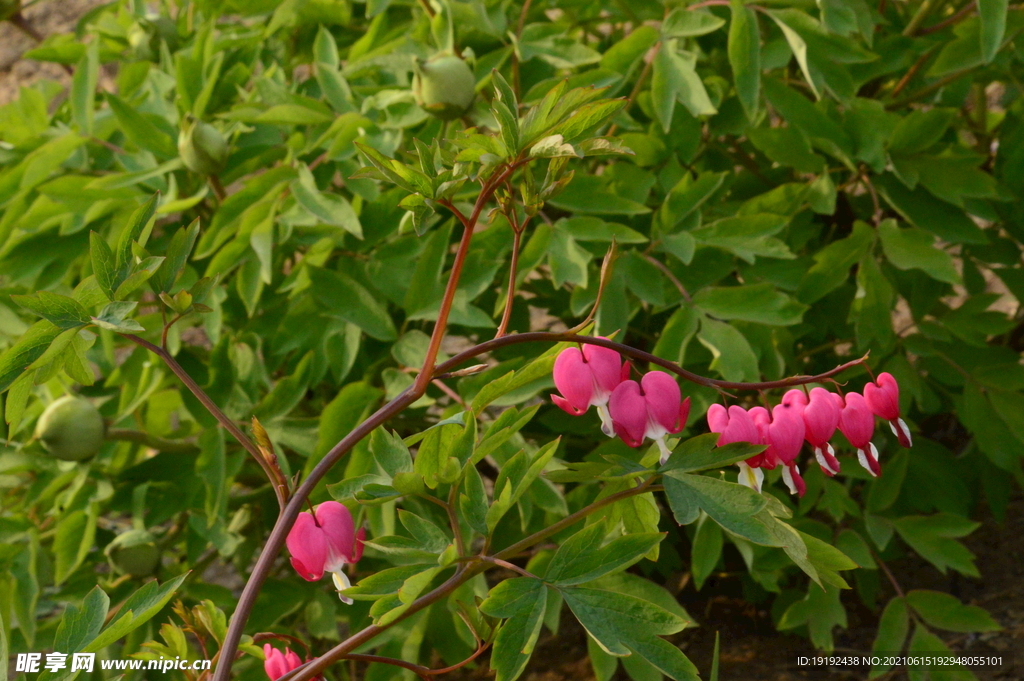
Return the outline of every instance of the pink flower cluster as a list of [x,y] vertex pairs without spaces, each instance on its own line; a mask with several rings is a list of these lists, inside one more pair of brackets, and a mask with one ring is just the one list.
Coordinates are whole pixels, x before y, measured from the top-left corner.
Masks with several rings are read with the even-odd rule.
[[781,465],[783,478],[792,493],[803,495],[806,489],[797,464],[797,459],[804,441],[808,442],[822,471],[830,477],[840,472],[840,464],[829,441],[838,429],[856,450],[860,464],[874,477],[881,473],[877,450],[872,442],[876,416],[888,420],[902,447],[910,447],[912,443],[910,432],[899,411],[899,388],[893,376],[882,372],[875,381],[867,384],[862,395],[854,392],[841,396],[819,387],[811,390],[809,395],[799,389],[789,390],[770,412],[765,407],[754,407],[748,410],[738,406],[725,407],[716,403],[709,408],[707,418],[710,431],[720,434],[718,446],[739,442],[768,445],[765,451],[740,463],[739,482],[760,491],[763,480],[763,469],[773,469]]
[[647,372],[639,382],[630,379],[631,365],[623,362],[619,354],[611,349],[589,344],[580,349],[572,347],[561,352],[555,362],[553,372],[554,382],[561,395],[551,395],[553,402],[569,414],[582,416],[591,405],[596,407],[602,422],[602,431],[611,438],[617,435],[630,447],[640,447],[645,439],[654,440],[661,452],[661,463],[665,462],[671,453],[665,441],[668,435],[678,433],[685,427],[690,407],[690,398],[682,399],[679,386],[669,374],[654,370]]

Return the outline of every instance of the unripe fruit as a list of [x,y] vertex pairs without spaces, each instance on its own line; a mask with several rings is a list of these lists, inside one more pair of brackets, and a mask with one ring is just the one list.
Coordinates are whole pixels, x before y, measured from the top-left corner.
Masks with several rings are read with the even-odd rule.
[[160,551],[156,544],[156,539],[149,531],[142,529],[133,529],[119,535],[106,547],[105,552],[112,568],[119,573],[139,577],[148,576],[154,573],[160,561]]
[[184,164],[189,170],[205,176],[218,174],[223,169],[227,160],[229,151],[227,142],[221,133],[213,126],[189,115],[185,120],[178,138],[178,150]]
[[38,420],[36,425],[35,434],[46,451],[56,458],[69,461],[82,461],[95,455],[103,444],[105,433],[105,426],[102,416],[94,405],[88,399],[67,395],[56,400],[48,406]]
[[452,120],[461,117],[471,106],[475,97],[475,78],[468,64],[458,56],[448,53],[441,53],[425,61],[418,59],[414,63],[413,93],[418,105],[432,115],[442,120]]

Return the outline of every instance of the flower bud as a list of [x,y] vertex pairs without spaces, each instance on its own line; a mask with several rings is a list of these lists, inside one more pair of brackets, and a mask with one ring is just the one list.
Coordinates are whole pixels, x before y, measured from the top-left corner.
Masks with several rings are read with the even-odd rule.
[[189,170],[205,176],[218,174],[224,168],[229,152],[228,145],[222,134],[212,125],[188,115],[184,121],[178,140],[178,150],[184,164]]
[[156,544],[155,538],[149,531],[142,529],[133,529],[118,535],[105,549],[110,565],[116,572],[137,577],[142,577],[152,575],[160,563],[160,551]]
[[450,53],[440,53],[425,61],[418,59],[414,62],[413,94],[418,105],[432,115],[442,120],[451,120],[459,118],[469,109],[475,98],[475,78],[468,64],[458,56]]
[[103,443],[105,434],[105,426],[102,416],[94,405],[87,399],[70,395],[66,395],[50,404],[37,421],[35,434],[46,451],[56,458],[68,461],[81,461],[92,457],[99,451]]

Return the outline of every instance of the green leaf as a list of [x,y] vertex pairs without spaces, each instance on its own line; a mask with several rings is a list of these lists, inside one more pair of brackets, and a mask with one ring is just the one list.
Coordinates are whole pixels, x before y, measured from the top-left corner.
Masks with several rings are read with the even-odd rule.
[[357,326],[374,338],[388,341],[397,339],[397,333],[391,318],[385,307],[374,298],[364,287],[344,273],[312,266],[307,269],[311,281],[314,297],[329,315],[338,317]]
[[821,98],[820,94],[812,74],[808,60],[808,48],[806,43],[799,33],[782,20],[780,13],[773,11],[766,12],[775,22],[781,30],[807,82],[816,98]]
[[69,98],[71,106],[72,119],[82,134],[88,136],[93,134],[93,126],[95,103],[99,69],[99,41],[93,41],[85,48],[85,53],[79,61],[74,70]]
[[[166,252],[166,259],[162,267],[153,277],[153,285],[158,291],[169,292],[182,273],[198,237],[200,229],[200,222],[198,217],[185,228],[176,231]],[[95,272],[96,266],[96,258],[94,254],[93,259]]]
[[[502,626],[495,639],[490,663],[491,667],[496,673],[496,681],[514,681],[521,674],[530,658],[539,637],[547,605],[546,588],[536,580],[528,580],[537,584],[520,602],[521,606]],[[517,580],[507,580],[497,586],[501,586]],[[486,601],[480,607],[485,612],[489,612],[483,608]]]
[[912,190],[890,173],[875,176],[873,180],[883,199],[911,224],[929,230],[940,239],[955,244],[987,244],[988,240],[985,236],[985,232],[960,208],[937,198],[921,185]]
[[602,546],[607,530],[606,523],[600,522],[584,528],[562,543],[549,564],[545,580],[560,586],[572,586],[585,583],[607,574],[623,570],[640,560],[663,539],[664,535],[657,533],[628,534],[617,538]]
[[[123,229],[120,235],[117,248],[115,265],[118,273],[117,286],[129,275],[133,257],[132,244],[139,241],[142,237],[145,229],[154,215],[160,193],[155,193],[141,206],[134,211],[129,219],[128,223]],[[140,245],[144,245],[143,241]]]
[[650,602],[622,593],[582,587],[571,587],[560,590],[573,613],[588,632],[606,653],[619,657],[636,654],[668,676],[679,681],[697,681],[698,671],[679,649],[658,636],[676,633],[686,626],[686,620]]
[[711,352],[713,356],[710,368],[717,371],[728,381],[756,381],[760,376],[758,360],[748,341],[738,329],[726,323],[705,317],[701,318],[700,329],[697,333],[697,337],[701,344]]
[[849,280],[850,270],[868,251],[875,239],[875,231],[867,224],[862,221],[855,221],[850,236],[832,242],[814,254],[815,264],[807,270],[800,283],[797,298],[802,302],[810,304],[822,298]]
[[97,282],[109,300],[114,300],[114,290],[120,283],[118,276],[115,256],[104,238],[96,232],[90,232],[90,253],[93,270]]
[[[900,653],[903,649],[909,632],[910,618],[905,598],[895,597],[889,601],[881,615],[872,648],[873,654],[886,653]],[[876,665],[871,668],[869,678],[876,678],[890,669],[892,665]]]
[[23,307],[30,310],[43,317],[62,330],[76,328],[90,323],[90,317],[87,311],[82,305],[72,298],[47,291],[40,291],[33,296],[19,295],[12,295],[11,299]]
[[775,326],[789,326],[800,323],[808,307],[779,292],[771,283],[765,282],[759,284],[725,287],[708,287],[697,292],[693,297],[693,304],[705,313],[724,320],[741,320]]
[[716,446],[720,436],[716,433],[706,433],[684,441],[675,448],[667,462],[658,471],[664,473],[673,470],[682,473],[688,473],[712,469],[719,469],[731,464],[751,457],[764,450],[765,446],[741,442],[731,443],[722,447]]
[[291,183],[290,188],[298,203],[323,222],[329,225],[342,228],[359,239],[363,238],[362,228],[359,219],[351,205],[345,197],[335,194],[329,194],[320,192],[310,171],[305,165],[300,165],[298,169],[298,179]]
[[876,343],[884,348],[888,348],[894,340],[891,317],[891,312],[894,302],[894,294],[892,286],[882,272],[874,255],[869,252],[859,261],[857,276],[857,292],[851,305],[849,318],[854,324],[858,341],[858,347],[867,348]]
[[119,124],[126,137],[139,148],[150,151],[164,159],[171,159],[177,157],[178,152],[175,144],[167,134],[135,109],[114,94],[106,93],[105,97]]
[[0,392],[7,390],[24,371],[44,354],[51,344],[62,332],[60,328],[45,320],[41,320],[34,324],[10,347],[0,357]]
[[125,318],[138,304],[133,301],[111,302],[103,308],[97,316],[91,318],[93,323],[102,328],[121,333],[132,333],[146,330],[139,323],[132,319]]
[[834,648],[832,630],[837,626],[845,628],[847,624],[846,612],[840,601],[840,589],[830,585],[823,589],[811,583],[806,598],[795,602],[782,614],[777,626],[781,631],[803,625],[808,627],[811,640],[816,647],[830,653]]
[[95,535],[97,509],[91,508],[88,513],[84,510],[76,510],[64,516],[57,525],[53,547],[54,559],[54,583],[60,585],[82,564],[92,546]]
[[906,595],[906,602],[931,626],[949,631],[969,633],[995,631],[1002,630],[1001,626],[981,607],[961,603],[959,599],[947,593],[929,590],[911,590]]
[[676,38],[664,41],[654,60],[651,90],[655,114],[667,134],[671,128],[674,109],[677,102],[682,103],[693,116],[712,115],[718,112],[708,95],[703,82],[695,70],[696,56],[688,52],[678,52]]
[[974,556],[967,548],[955,540],[973,532],[980,524],[949,513],[939,513],[932,516],[904,516],[892,522],[900,536],[909,546],[943,573],[950,567],[967,576],[978,576],[979,572],[974,564]]
[[760,34],[756,15],[753,10],[739,2],[731,2],[731,18],[728,37],[728,57],[733,73],[736,92],[749,121],[756,120],[759,108],[761,61]]
[[552,198],[549,203],[557,207],[570,212],[594,215],[639,215],[651,212],[649,208],[643,204],[613,193],[601,178],[581,173],[576,175],[563,192]]
[[480,604],[480,611],[489,616],[504,619],[532,609],[536,600],[544,594],[545,586],[540,580],[527,577],[517,577],[500,581],[490,591],[485,599]]
[[721,248],[733,253],[749,263],[753,264],[758,256],[782,259],[791,259],[795,257],[786,244],[773,236],[781,231],[788,221],[784,216],[767,213],[753,215],[724,218],[692,230],[691,235],[700,243]]
[[940,140],[958,115],[957,111],[953,109],[936,107],[931,109],[914,111],[902,118],[893,131],[888,144],[890,152],[907,155],[912,155],[925,151]]
[[162,586],[156,580],[148,582],[129,597],[120,608],[116,617],[99,635],[83,648],[83,652],[98,652],[144,624],[161,610],[170,600],[190,573],[186,572],[171,580],[165,582]]
[[670,506],[678,521],[696,515],[690,509],[701,509],[724,528],[755,543],[770,546],[780,545],[776,538],[757,515],[767,505],[765,498],[747,487],[711,477],[670,471],[665,474],[665,490]]
[[375,460],[386,473],[393,478],[397,473],[413,471],[413,461],[408,448],[397,434],[381,427],[374,430],[370,438],[369,446]]
[[83,601],[81,609],[73,605],[69,604],[64,613],[54,639],[54,649],[61,652],[68,653],[78,652],[89,642],[95,639],[102,627],[109,609],[109,596],[97,585],[87,593]]
[[723,545],[723,535],[718,524],[710,520],[707,515],[702,515],[697,527],[697,531],[691,548],[691,570],[693,575],[695,588],[699,591],[702,587],[707,577],[711,575],[718,563],[721,556]]
[[978,0],[977,4],[980,21],[980,40],[983,63],[990,63],[1001,46],[1006,29],[1006,25],[1008,6],[1008,0]]
[[878,231],[886,257],[895,266],[900,269],[920,269],[933,278],[951,284],[963,283],[953,261],[952,256],[937,246],[934,237],[923,230],[913,227],[901,229],[894,220],[890,219],[882,222],[878,227]]
[[700,10],[692,10],[686,7],[679,7],[674,10],[662,21],[661,30],[663,39],[693,37],[707,34],[716,31],[725,24],[724,20],[706,11]]
[[807,549],[807,559],[814,567],[821,581],[841,589],[849,588],[847,583],[838,573],[839,571],[850,570],[857,568],[857,564],[841,551],[830,544],[804,532],[799,533]]

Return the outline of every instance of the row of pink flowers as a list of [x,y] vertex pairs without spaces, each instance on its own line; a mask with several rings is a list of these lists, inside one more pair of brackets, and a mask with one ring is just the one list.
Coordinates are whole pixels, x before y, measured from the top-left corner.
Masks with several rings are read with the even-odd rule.
[[840,473],[840,465],[830,441],[838,429],[856,450],[860,464],[874,477],[881,473],[877,448],[872,442],[876,415],[888,421],[902,446],[910,447],[912,443],[910,431],[899,412],[899,387],[893,376],[882,372],[876,381],[867,384],[863,394],[850,392],[843,396],[818,387],[807,393],[799,389],[789,390],[780,403],[769,412],[765,407],[754,407],[748,410],[735,405],[728,408],[717,404],[708,408],[707,419],[710,430],[720,434],[718,446],[740,442],[768,445],[765,451],[740,463],[740,482],[760,491],[763,480],[763,470],[783,466],[782,476],[791,492],[802,496],[806,489],[796,461],[804,440],[809,444],[822,471],[830,477]]
[[610,437],[617,435],[630,447],[639,448],[646,438],[655,441],[661,452],[661,463],[665,462],[671,452],[664,441],[668,435],[678,433],[685,427],[690,407],[690,398],[682,399],[679,386],[669,374],[657,370],[646,373],[639,382],[630,379],[631,365],[623,362],[619,354],[611,349],[589,344],[580,349],[573,347],[562,351],[556,359],[553,371],[554,382],[561,395],[551,395],[553,402],[568,413],[574,415],[583,415],[590,406],[595,406],[601,419],[603,432]]
[[[880,474],[879,454],[872,441],[875,415],[888,421],[902,446],[911,447],[911,434],[899,411],[899,388],[892,374],[883,373],[866,385],[863,394],[852,392],[842,396],[817,386],[808,393],[800,389],[789,390],[772,410],[758,406],[747,410],[737,406],[711,405],[706,416],[710,430],[720,434],[718,446],[739,442],[767,445],[766,451],[740,463],[739,482],[760,491],[764,472],[782,465],[782,477],[792,493],[803,495],[806,489],[797,461],[803,442],[807,440],[822,471],[831,477],[840,472],[840,465],[830,441],[838,428],[856,450],[859,461],[874,477]],[[596,407],[605,435],[620,437],[628,446],[639,447],[647,438],[658,444],[663,464],[671,453],[664,439],[684,429],[690,408],[690,398],[683,399],[677,382],[667,373],[655,370],[645,373],[639,382],[630,379],[631,366],[615,350],[588,344],[581,348],[566,348],[556,359],[553,372],[554,383],[560,394],[550,395],[554,403],[571,415],[582,415],[592,406]]]

